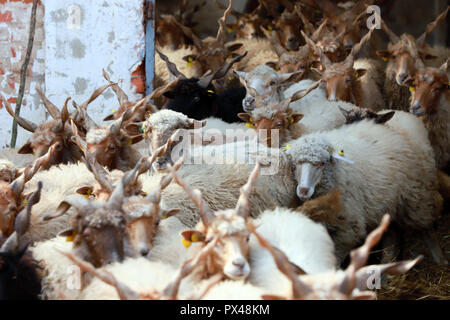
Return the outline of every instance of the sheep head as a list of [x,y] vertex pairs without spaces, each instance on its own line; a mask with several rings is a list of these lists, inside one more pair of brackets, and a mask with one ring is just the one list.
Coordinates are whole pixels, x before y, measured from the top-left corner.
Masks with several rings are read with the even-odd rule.
[[187,247],[193,242],[202,242],[205,248],[214,241],[216,243],[199,263],[203,268],[203,276],[207,277],[218,273],[234,280],[244,279],[250,274],[250,267],[248,261],[249,239],[249,233],[246,226],[246,221],[249,215],[249,198],[251,190],[259,174],[260,167],[259,163],[257,163],[246,184],[240,190],[240,196],[235,209],[231,209],[214,212],[203,199],[200,190],[191,188],[173,169],[171,171],[176,183],[180,185],[199,209],[199,213],[201,220],[195,229],[182,232],[183,242]]
[[353,89],[356,83],[366,72],[365,68],[356,70],[353,67],[355,57],[359,52],[361,48],[370,38],[373,32],[372,28],[361,40],[358,44],[354,46],[347,58],[342,62],[334,63],[321,51],[321,63],[324,69],[322,73],[322,78],[326,84],[326,91],[328,100],[333,101],[341,100],[350,102],[355,100]]
[[449,59],[439,68],[423,68],[416,73],[412,81],[406,82],[412,92],[412,96],[410,108],[410,112],[418,116],[430,116],[434,114],[438,111],[439,102],[442,97],[446,98],[448,104],[448,95],[450,84],[447,74]]
[[[284,99],[283,91],[288,85],[296,80],[304,71],[301,70],[293,73],[285,73],[281,74],[276,72],[268,66],[264,65],[259,65],[249,72],[238,71],[234,70],[233,71],[239,78],[241,83],[247,90],[246,96],[242,102],[244,111],[250,113],[257,107],[255,104],[255,99],[256,95],[260,96],[264,96],[267,98],[262,103],[268,104],[272,102],[276,103]],[[251,95],[253,91],[255,95]]]
[[154,162],[153,167],[156,171],[162,172],[167,170],[167,165],[172,163],[171,154],[174,147],[181,142],[180,138],[184,139],[188,137],[184,134],[184,130],[198,129],[203,127],[207,124],[205,120],[199,121],[188,117],[181,113],[170,110],[162,110],[149,117],[143,125],[144,137],[150,140],[150,153],[153,154],[155,150],[166,144],[170,139],[177,142],[173,143],[165,153]]
[[295,12],[290,12],[287,10],[285,10],[274,23],[275,27],[275,31],[280,39],[280,44],[285,48],[290,51],[297,51],[301,43],[301,36],[300,31],[302,27],[302,21]]
[[[313,195],[317,195],[316,188],[320,183],[323,176],[328,176],[330,170],[333,170],[334,162],[337,161],[354,162],[344,157],[344,150],[336,150],[328,142],[321,138],[311,137],[306,136],[306,137],[298,139],[290,145],[290,148],[286,150],[295,168],[295,177],[298,184],[296,190],[297,195],[301,201],[309,200]],[[327,192],[330,190],[326,190],[323,192]]]
[[389,42],[387,50],[383,50],[377,51],[377,55],[387,62],[389,59],[388,68],[394,71],[397,84],[403,86],[412,79],[413,75],[418,71],[413,57],[410,52],[409,47],[412,46],[418,51],[421,59],[435,59],[436,57],[427,53],[428,49],[425,42],[426,36],[432,33],[437,26],[446,16],[450,7],[446,7],[448,8],[432,22],[427,25],[426,30],[420,37],[416,39],[412,35],[404,34],[399,37],[391,30],[382,19],[382,28],[389,37],[390,42]]
[[22,170],[18,169],[12,162],[5,159],[0,159],[0,181],[8,183],[10,183],[17,178],[22,172]]
[[366,119],[373,120],[376,124],[381,124],[385,123],[394,117],[395,111],[391,111],[383,114],[378,114],[370,109],[366,108],[361,108],[357,107],[350,110],[346,110],[340,107],[339,108],[342,113],[346,119],[346,124],[349,124],[361,121]]
[[51,159],[54,152],[56,152],[56,145],[53,145],[44,156],[37,159],[31,164],[24,169],[23,174],[18,177],[10,183],[4,182],[0,182],[0,232],[5,237],[10,235],[14,230],[14,222],[19,212],[24,208],[26,203],[29,199],[30,195],[24,194],[25,185],[39,170],[42,167]]
[[[293,138],[291,135],[290,130],[303,118],[303,114],[295,113],[293,111],[289,106],[290,103],[301,99],[319,86],[322,81],[321,79],[305,90],[301,90],[295,93],[289,98],[277,103],[270,103],[269,105],[263,106],[267,97],[263,96],[257,96],[255,89],[249,88],[250,93],[256,97],[255,104],[257,107],[251,114],[247,113],[243,113],[237,114],[241,119],[246,122],[247,126],[255,129],[258,134],[258,140],[267,146],[272,147],[272,137],[278,137],[277,146],[279,146],[284,143]],[[271,133],[273,129],[274,134]]]

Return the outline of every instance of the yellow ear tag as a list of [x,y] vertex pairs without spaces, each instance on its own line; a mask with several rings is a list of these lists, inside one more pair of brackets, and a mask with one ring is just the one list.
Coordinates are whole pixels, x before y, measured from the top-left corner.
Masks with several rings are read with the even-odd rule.
[[269,34],[273,31],[273,27],[270,25],[267,27]]
[[212,90],[207,90],[208,93],[214,94],[215,92]]
[[292,117],[289,118],[289,122],[290,124],[294,123],[294,118]]
[[92,189],[90,189],[88,190],[86,195],[81,195],[87,199],[89,199],[92,194],[93,190],[92,192]]
[[409,90],[412,94],[413,93],[415,92],[415,88],[411,86],[410,85]]
[[313,12],[320,14],[321,12],[321,11],[317,9]]
[[24,199],[22,203],[24,206],[27,205],[28,201],[27,199]]
[[287,146],[282,150],[286,151],[292,147],[288,144],[289,145],[285,145]]
[[113,108],[112,113],[115,113],[116,111],[116,109],[114,109]]
[[388,61],[388,58],[384,57],[381,58],[385,61]]
[[73,242],[75,238],[76,234],[76,233],[74,230],[71,235],[66,237],[66,242]]
[[168,215],[164,213],[161,217],[163,219],[167,219],[168,217]]
[[133,143],[133,141],[131,140],[129,140],[128,145],[132,145]]
[[151,117],[152,115],[152,113],[149,113],[147,116],[147,117]]
[[194,232],[191,236],[191,241],[194,242],[199,242],[200,240],[197,234],[195,233]]
[[277,72],[279,71],[279,67],[277,65],[275,68],[276,73]]
[[190,247],[191,243],[192,242],[185,239],[186,238],[182,238],[181,241],[185,248],[188,249]]
[[344,156],[344,149],[343,151],[342,149],[338,151],[338,153],[340,156]]
[[355,73],[355,78],[358,78],[359,76],[358,72]]
[[250,122],[246,122],[246,124],[245,124],[247,128],[255,129],[253,128],[255,128],[253,124]]
[[228,26],[227,31],[228,33],[232,33],[233,31],[233,29],[229,27]]
[[193,58],[192,57],[188,57],[187,66],[188,68],[192,67],[193,63]]

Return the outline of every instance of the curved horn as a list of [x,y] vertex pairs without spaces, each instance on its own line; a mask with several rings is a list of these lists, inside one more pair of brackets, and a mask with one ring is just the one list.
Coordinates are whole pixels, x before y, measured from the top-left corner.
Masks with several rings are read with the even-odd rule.
[[167,56],[162,53],[157,49],[155,49],[157,53],[158,53],[160,57],[166,64],[169,71],[176,77],[181,77],[181,79],[187,79],[187,77],[177,69],[176,65],[169,60]]
[[10,104],[9,103],[4,97],[1,93],[0,98],[3,102],[7,111],[16,121],[21,127],[31,132],[35,132],[38,127],[37,125],[30,121],[23,118],[18,115],[16,115],[12,109]]
[[31,212],[32,206],[39,202],[40,201],[41,193],[43,185],[41,181],[39,181],[37,186],[38,188],[31,196],[28,200],[26,207],[26,209],[21,211],[17,216],[15,220],[14,225],[15,230],[19,236],[23,235],[28,230],[30,223]]
[[133,290],[123,283],[118,281],[113,275],[106,271],[101,271],[97,269],[90,263],[86,261],[82,260],[75,256],[71,253],[62,251],[58,249],[55,249],[59,252],[65,256],[79,267],[82,271],[86,272],[108,284],[114,287],[116,290],[120,299],[123,300],[137,300],[141,296]]
[[115,93],[117,97],[119,104],[119,105],[123,105],[125,103],[129,101],[129,99],[125,92],[121,89],[117,83],[114,83],[111,81],[109,76],[104,69],[102,69],[103,75],[106,80],[111,84],[112,84],[112,89]]
[[250,210],[249,203],[249,199],[252,187],[253,187],[259,175],[260,169],[260,164],[258,161],[250,175],[248,180],[246,184],[240,188],[240,196],[237,203],[235,210],[237,214],[245,219],[248,217]]
[[110,209],[121,210],[122,204],[125,197],[125,192],[126,186],[134,183],[137,179],[139,170],[141,166],[142,159],[138,161],[138,162],[133,169],[125,173],[117,187],[115,188],[108,201],[107,205]]
[[325,18],[318,28],[311,34],[311,40],[314,41],[318,41],[323,30],[327,24],[328,23],[328,19]]
[[96,205],[89,200],[79,195],[69,195],[65,200],[61,202],[57,208],[55,213],[52,215],[50,214],[43,217],[43,221],[48,221],[59,217],[65,214],[71,207],[75,207],[79,214],[84,216],[92,213],[96,209]]
[[416,41],[416,43],[419,47],[423,47],[425,44],[425,40],[427,36],[427,35],[431,34],[440,22],[445,19],[449,10],[450,6],[447,6],[447,9],[441,14],[432,22],[427,25],[426,30]]
[[[161,178],[159,186],[149,194],[146,198],[146,200],[151,202],[155,204],[159,204],[161,200],[162,191],[172,182],[173,178],[173,176],[169,174],[165,175]],[[177,171],[181,166],[183,163],[184,158],[180,158],[173,166],[173,170]]]
[[216,41],[223,45],[225,44],[226,38],[226,31],[225,33],[226,27],[226,20],[232,11],[232,0],[229,0],[229,4],[222,17],[218,20],[219,26],[218,32],[216,37]]
[[368,33],[363,37],[362,38],[359,43],[354,46],[344,62],[345,66],[349,67],[353,66],[354,60],[354,59],[356,56],[360,51],[363,45],[370,40],[371,37],[374,30],[375,29],[370,29]]
[[169,169],[176,183],[182,187],[185,191],[189,197],[199,209],[199,214],[205,228],[207,228],[211,221],[215,218],[215,214],[213,210],[209,206],[202,197],[200,190],[194,188],[186,183],[169,164]]
[[98,88],[93,92],[89,99],[84,102],[80,107],[81,108],[85,110],[86,110],[88,105],[92,102],[108,88],[112,86],[117,85],[117,83],[109,83]]
[[390,216],[387,214],[383,216],[383,217],[381,222],[379,226],[370,233],[367,237],[363,245],[357,249],[354,250],[350,253],[351,259],[349,266],[345,269],[345,276],[342,280],[338,286],[338,290],[346,295],[350,295],[356,285],[356,272],[361,268],[366,265],[371,249],[379,242],[382,236],[388,228],[390,221]]
[[223,78],[227,73],[234,63],[241,61],[247,54],[248,52],[247,50],[244,54],[236,56],[230,61],[226,63],[212,74],[205,76],[201,77],[197,83],[199,86],[206,89],[208,87],[212,80],[215,80]]
[[40,96],[43,102],[45,107],[54,120],[60,117],[60,112],[58,108],[58,107],[48,100],[42,92],[37,86],[36,89],[37,92]]
[[269,251],[272,256],[279,271],[285,275],[292,283],[292,293],[294,299],[300,299],[306,297],[311,294],[312,290],[310,287],[299,278],[288,258],[281,250],[278,250],[272,246],[269,242],[256,232],[256,229],[253,224],[250,222],[247,224],[250,232],[255,235],[260,245]]
[[0,253],[10,253],[15,254],[18,250],[19,245],[19,241],[17,231],[16,231],[12,233],[3,244],[0,249]]
[[291,96],[290,101],[291,102],[297,101],[301,99],[307,95],[312,91],[316,89],[316,88],[325,80],[321,79],[311,85],[307,90],[302,90],[298,91]]
[[39,170],[42,166],[46,165],[50,158],[54,154],[56,147],[57,143],[54,143],[49,149],[46,154],[36,159],[33,163],[26,167],[22,175],[20,176],[11,183],[11,189],[18,197],[23,191],[26,183],[33,178],[33,177]]
[[69,97],[68,97],[65,102],[60,115],[60,119],[61,121],[51,130],[55,133],[60,133],[64,131],[65,123],[69,117],[68,108],[68,101],[72,99]]
[[381,17],[380,16],[381,22],[381,26],[383,30],[388,36],[391,43],[392,44],[394,44],[400,41],[400,38],[390,29],[389,28]]

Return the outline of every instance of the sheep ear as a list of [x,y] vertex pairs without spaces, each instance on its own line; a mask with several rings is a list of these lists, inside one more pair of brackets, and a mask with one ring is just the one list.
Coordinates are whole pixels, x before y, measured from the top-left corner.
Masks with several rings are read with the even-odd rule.
[[279,68],[278,63],[273,61],[269,61],[271,62],[266,62],[266,65],[278,72]]
[[109,121],[114,120],[114,114],[111,114],[109,115],[102,120],[104,121]]
[[247,72],[239,71],[232,69],[234,70],[232,70],[235,75],[239,78],[241,82],[243,81],[245,82],[247,80],[248,74]]
[[175,99],[175,95],[173,91],[166,91],[168,92],[164,92],[163,95],[164,96],[167,98],[171,99]]
[[350,164],[354,164],[354,161],[347,158],[342,155],[343,153],[342,149],[341,151],[337,152],[338,151],[334,151],[331,156],[334,159],[340,160],[346,162]]
[[66,229],[62,231],[57,234],[58,237],[72,237],[74,235],[75,231],[73,228],[69,228],[67,229]]
[[93,192],[93,188],[89,186],[85,186],[76,190],[76,193],[83,196],[88,199]]
[[245,122],[249,122],[251,117],[251,115],[247,113],[238,113],[237,116],[242,120]]
[[389,50],[378,50],[377,49],[376,54],[379,56],[384,60],[387,61],[390,57],[391,59],[391,54]]
[[243,43],[237,43],[232,45],[231,45],[227,47],[228,51],[231,52],[235,51],[239,49],[243,46]]
[[392,112],[384,113],[386,114],[377,115],[375,121],[378,124],[382,124],[390,120],[395,115],[395,111],[390,111]]
[[205,235],[202,233],[196,230],[188,230],[181,233],[183,246],[184,245],[187,249],[191,244],[193,242],[201,242],[205,240]]
[[19,154],[33,154],[33,151],[31,146],[31,142],[28,142],[22,146],[18,151]]
[[207,121],[205,120],[200,121],[198,120],[192,119],[188,119],[188,124],[186,128],[187,129],[197,129],[202,128],[206,125]]
[[161,215],[160,215],[162,219],[166,219],[173,216],[177,214],[182,210],[178,208],[175,209],[168,210],[165,210],[161,211]]
[[292,124],[299,122],[304,116],[304,115],[299,113],[295,113],[291,115],[288,119],[289,119],[289,123]]
[[280,74],[279,76],[279,80],[280,84],[287,84],[295,81],[297,77],[303,75],[304,71],[303,70],[299,70],[301,71],[298,71],[291,73]]

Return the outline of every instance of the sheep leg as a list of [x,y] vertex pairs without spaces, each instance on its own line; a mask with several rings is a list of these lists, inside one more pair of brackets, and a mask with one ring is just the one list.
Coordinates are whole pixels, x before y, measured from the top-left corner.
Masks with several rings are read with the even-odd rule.
[[420,234],[424,244],[429,250],[431,257],[436,264],[441,265],[447,265],[449,264],[439,244],[439,241],[436,234],[435,229],[431,228],[420,232]]

